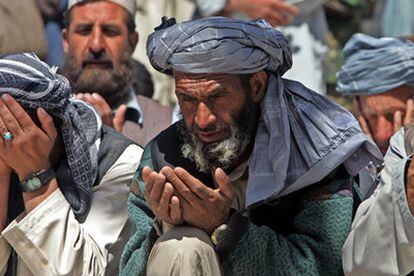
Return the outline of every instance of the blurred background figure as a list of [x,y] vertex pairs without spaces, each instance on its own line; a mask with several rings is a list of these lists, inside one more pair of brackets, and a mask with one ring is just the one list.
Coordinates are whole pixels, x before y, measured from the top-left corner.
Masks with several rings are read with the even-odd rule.
[[64,62],[64,54],[61,34],[61,30],[63,26],[63,14],[67,7],[68,0],[36,0],[39,9],[43,19],[48,50],[46,55],[45,60],[50,66],[55,66],[62,67]]
[[45,38],[44,27],[41,14],[37,4],[36,0],[15,0],[11,1],[7,0],[0,0],[0,54],[5,54],[21,52],[34,52],[42,59],[46,58],[47,50],[47,46]]
[[65,28],[62,33],[64,49],[66,53],[66,57],[63,72],[70,82],[77,98],[85,101],[95,107],[105,124],[111,126],[139,144],[144,145],[162,130],[170,125],[172,121],[172,109],[161,105],[150,98],[153,94],[151,80],[144,67],[137,62],[132,60],[131,56],[138,41],[138,34],[135,29],[134,15],[136,11],[135,0],[70,0],[65,18]]
[[379,147],[384,155],[388,149],[390,137],[403,126],[414,122],[413,114],[414,80],[414,42],[405,39],[389,38],[376,38],[361,34],[354,34],[344,48],[345,62],[338,74],[337,91],[345,95],[350,95],[354,96],[353,100],[354,114],[358,119],[361,126],[365,133],[372,137]]

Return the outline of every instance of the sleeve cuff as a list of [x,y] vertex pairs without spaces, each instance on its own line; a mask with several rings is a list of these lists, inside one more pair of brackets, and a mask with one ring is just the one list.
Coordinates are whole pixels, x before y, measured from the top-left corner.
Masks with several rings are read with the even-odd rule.
[[36,240],[36,237],[46,228],[50,226],[50,223],[56,220],[56,217],[60,217],[62,213],[66,213],[69,207],[69,203],[68,203],[59,189],[56,189],[47,199],[42,202],[34,209],[28,214],[24,212],[8,225],[6,229],[3,231],[3,235],[10,244],[12,239],[18,238],[14,234],[17,228],[20,231],[25,232],[28,238]]
[[408,199],[407,199],[405,178],[406,168],[407,163],[410,161],[412,156],[408,156],[403,158],[403,159],[395,164],[392,171],[392,181],[393,185],[392,186],[393,192],[395,196],[396,202],[400,211],[403,222],[404,227],[406,232],[409,232],[409,236],[408,234],[407,237],[413,237],[410,241],[410,243],[414,243],[414,218],[413,214],[412,214],[408,204]]
[[10,255],[11,251],[10,247],[4,237],[0,235],[0,275],[4,275],[7,269],[8,260]]

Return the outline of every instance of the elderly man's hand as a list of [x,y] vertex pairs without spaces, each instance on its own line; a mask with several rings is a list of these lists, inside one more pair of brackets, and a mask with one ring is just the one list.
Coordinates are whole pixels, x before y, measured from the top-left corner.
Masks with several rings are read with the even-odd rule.
[[[401,127],[406,125],[414,123],[414,103],[413,99],[409,99],[406,103],[406,108],[404,118],[402,115],[401,111],[395,111],[393,115],[393,130],[395,134]],[[370,130],[369,125],[362,112],[360,105],[358,101],[353,101],[353,112],[357,118],[363,132],[372,139],[373,136]],[[376,126],[380,129],[385,127],[380,126]],[[384,121],[381,122],[385,123]]]
[[80,93],[75,96],[76,99],[82,100],[93,106],[97,111],[101,117],[103,123],[111,127],[120,132],[122,132],[123,127],[125,122],[125,117],[127,108],[125,105],[121,105],[117,110],[113,116],[112,109],[102,96],[97,93]]
[[[50,155],[57,136],[57,132],[51,116],[42,108],[38,108],[37,112],[37,116],[41,125],[41,129],[36,125],[26,111],[9,95],[3,94],[0,101],[0,128],[2,131],[3,138],[0,139],[0,156],[18,175],[20,180],[24,180],[31,174],[47,169],[51,166],[50,161]],[[8,140],[4,137],[4,130],[8,130],[12,134],[12,138]]]
[[182,168],[177,167],[174,170],[168,167],[165,167],[160,171],[174,187],[177,190],[180,201],[181,209],[185,222],[206,232],[211,234],[215,228],[224,223],[227,219],[231,206],[234,197],[234,193],[229,179],[222,169],[218,168],[215,172],[215,178],[218,185],[218,188],[214,190],[209,188]]
[[10,179],[10,178],[12,170],[0,157],[0,233],[3,231],[6,225],[8,208],[8,199]]
[[166,181],[166,178],[161,174],[153,171],[148,167],[144,167],[142,171],[142,178],[145,183],[145,198],[148,205],[153,212],[158,218],[167,223],[175,226],[180,225],[184,223],[181,213],[180,207],[180,203],[178,197],[174,195],[174,189],[172,185]]
[[267,20],[273,27],[283,25],[290,23],[299,12],[298,8],[292,5],[285,3],[281,0],[229,0],[226,6],[223,11],[223,15],[228,15],[233,12],[238,11],[245,13],[248,16],[253,19],[258,19],[263,18]]

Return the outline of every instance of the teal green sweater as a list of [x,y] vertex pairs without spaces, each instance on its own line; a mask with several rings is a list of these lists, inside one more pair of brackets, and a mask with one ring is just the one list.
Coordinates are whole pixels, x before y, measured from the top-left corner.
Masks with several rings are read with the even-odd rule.
[[[354,202],[352,192],[352,179],[345,173],[343,168],[339,168],[324,179],[319,183],[295,193],[284,197],[275,205],[263,205],[249,212],[249,225],[243,236],[232,253],[221,261],[224,275],[342,275],[341,256],[341,249],[350,230],[352,219]],[[121,259],[120,270],[120,275],[145,275],[148,256],[154,239],[154,231],[150,234],[154,215],[148,207],[143,196],[144,186],[137,173],[134,180],[138,183],[139,191],[130,194],[128,205],[129,217],[133,225],[133,233],[125,248]],[[152,167],[150,152],[147,146],[142,159],[140,168],[146,165]]]

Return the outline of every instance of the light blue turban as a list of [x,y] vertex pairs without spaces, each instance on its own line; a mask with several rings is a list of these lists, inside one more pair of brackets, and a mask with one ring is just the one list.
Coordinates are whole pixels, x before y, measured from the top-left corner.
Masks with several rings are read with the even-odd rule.
[[394,38],[376,38],[361,34],[354,34],[344,47],[345,63],[337,74],[337,83],[336,90],[345,95],[370,95],[383,93],[403,85],[414,85],[414,45],[411,41]]
[[268,87],[264,98],[261,103],[261,114],[252,155],[249,165],[249,176],[246,197],[247,207],[285,195],[318,182],[343,163],[350,174],[355,175],[370,163],[377,165],[382,164],[382,156],[376,145],[364,135],[355,119],[348,111],[324,97],[308,89],[298,82],[282,79],[281,75],[289,69],[292,63],[290,47],[285,37],[263,20],[253,21],[215,17],[175,24],[171,22],[166,22],[148,37],[147,52],[153,66],[160,71],[168,73],[174,70],[190,73],[219,73],[240,74],[253,73],[265,70],[269,72]]

